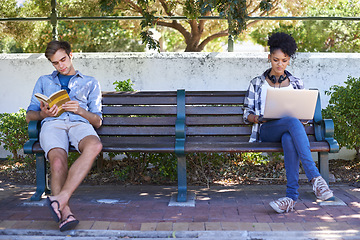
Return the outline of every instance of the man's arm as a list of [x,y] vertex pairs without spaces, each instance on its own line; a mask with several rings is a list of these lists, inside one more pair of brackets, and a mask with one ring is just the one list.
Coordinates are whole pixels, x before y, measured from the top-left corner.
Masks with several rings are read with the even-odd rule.
[[42,101],[40,104],[40,111],[36,111],[30,110],[26,113],[26,120],[28,123],[33,120],[35,121],[45,119],[43,118],[50,117],[54,117],[56,116],[58,112],[58,108],[56,105],[52,106],[53,107],[49,109],[47,104],[45,105]]
[[95,128],[99,128],[102,124],[102,120],[99,115],[96,114],[86,110],[83,108],[79,106],[79,102],[75,101],[68,101],[62,106],[65,111],[67,111],[72,112],[81,116],[89,121]]

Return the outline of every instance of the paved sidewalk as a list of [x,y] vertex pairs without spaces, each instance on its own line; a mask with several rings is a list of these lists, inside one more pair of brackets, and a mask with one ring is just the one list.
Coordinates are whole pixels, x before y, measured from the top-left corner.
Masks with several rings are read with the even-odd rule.
[[360,189],[351,187],[347,185],[330,185],[337,199],[329,205],[316,201],[310,185],[300,185],[300,198],[295,207],[295,211],[285,214],[276,214],[267,203],[285,195],[285,186],[271,185],[262,185],[213,187],[209,189],[200,187],[190,187],[190,191],[196,193],[196,207],[169,207],[168,204],[172,194],[176,192],[176,187],[170,186],[88,186],[82,185],[75,193],[71,200],[70,205],[74,213],[80,222],[76,230],[63,233],[57,232],[58,226],[52,219],[44,200],[37,202],[29,202],[28,199],[35,190],[35,186],[10,186],[5,183],[0,183],[0,239],[22,239],[20,234],[33,235],[32,239],[57,239],[50,236],[60,236],[85,239],[85,235],[94,240],[97,233],[98,239],[116,239],[121,237],[148,238],[170,238],[174,237],[186,239],[198,238],[215,239],[281,239],[281,235],[288,239],[360,239]]

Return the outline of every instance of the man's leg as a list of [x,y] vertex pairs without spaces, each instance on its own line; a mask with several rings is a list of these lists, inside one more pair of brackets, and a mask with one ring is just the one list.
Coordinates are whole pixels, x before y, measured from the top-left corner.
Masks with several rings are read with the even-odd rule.
[[53,195],[58,195],[63,187],[67,178],[68,170],[67,154],[65,150],[60,148],[55,148],[51,150],[50,150],[48,154],[48,159],[50,163],[51,175],[51,190]]
[[[60,205],[60,209],[62,213],[63,220],[65,220],[68,216],[72,214],[68,204],[70,197],[86,176],[90,170],[93,163],[97,156],[101,151],[102,145],[100,141],[97,136],[90,135],[82,139],[79,144],[79,149],[81,152],[81,154],[77,160],[73,163],[68,172],[67,177],[63,186],[60,192],[52,197],[51,200],[57,200]],[[72,218],[68,218],[69,221],[73,220]]]
[[99,153],[100,153],[102,149],[102,145],[99,139],[95,136],[86,136],[79,144],[79,149],[81,152],[81,154],[77,160],[73,163],[68,172],[68,176],[67,177],[64,185],[57,197],[60,199],[60,202],[66,203],[78,186],[79,186],[90,170],[94,161]]
[[[48,159],[50,163],[51,175],[51,190],[53,195],[58,195],[60,192],[66,180],[68,172],[67,158],[67,154],[65,150],[60,148],[54,148],[49,151],[47,155]],[[59,219],[62,220],[62,206],[56,202],[52,202],[51,205]],[[50,197],[49,197],[51,201],[56,200]]]

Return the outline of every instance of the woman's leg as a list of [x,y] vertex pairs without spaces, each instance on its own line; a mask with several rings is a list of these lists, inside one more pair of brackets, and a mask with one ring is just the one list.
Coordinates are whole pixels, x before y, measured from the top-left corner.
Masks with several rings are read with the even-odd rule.
[[286,172],[287,182],[286,196],[294,200],[295,201],[297,201],[299,195],[298,191],[299,185],[298,180],[299,182],[299,166],[300,164],[298,155],[293,142],[290,134],[286,132],[282,135],[282,139],[281,140],[284,153],[284,160]]
[[264,123],[261,127],[260,132],[260,137],[262,141],[267,142],[280,142],[284,133],[288,133],[290,136],[299,158],[301,159],[304,169],[306,175],[309,181],[316,177],[321,176],[312,158],[310,148],[310,144],[303,125],[298,119],[291,117],[286,117],[281,119]]
[[287,179],[287,184],[286,197],[270,202],[270,206],[278,213],[288,212],[292,210],[298,198],[298,190],[299,186],[298,182],[299,176],[299,159],[301,159],[306,174],[308,178],[312,183],[315,194],[319,199],[324,200],[333,196],[332,192],[329,188],[325,181],[321,176],[312,158],[310,148],[310,144],[303,125],[297,118],[286,117],[281,119],[264,123],[260,129],[260,139],[265,142],[281,142],[284,150],[284,157]]

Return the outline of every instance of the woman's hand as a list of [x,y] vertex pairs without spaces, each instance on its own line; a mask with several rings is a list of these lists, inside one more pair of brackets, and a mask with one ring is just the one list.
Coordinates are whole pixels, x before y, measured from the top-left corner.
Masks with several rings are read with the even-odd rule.
[[259,122],[259,116],[254,114],[250,114],[248,117],[248,121],[250,122],[257,123]]

